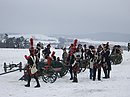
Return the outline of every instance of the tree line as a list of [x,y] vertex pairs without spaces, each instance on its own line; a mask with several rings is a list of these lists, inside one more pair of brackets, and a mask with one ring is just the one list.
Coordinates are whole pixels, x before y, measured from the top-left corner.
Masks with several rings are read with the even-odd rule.
[[9,35],[7,34],[1,34],[0,37],[0,48],[29,48],[29,40],[23,37],[24,36],[16,37],[9,37]]

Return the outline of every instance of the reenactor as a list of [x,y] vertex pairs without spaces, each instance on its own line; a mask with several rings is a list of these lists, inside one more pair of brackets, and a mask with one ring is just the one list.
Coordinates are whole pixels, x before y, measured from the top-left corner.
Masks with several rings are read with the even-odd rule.
[[41,42],[37,43],[35,51],[35,54],[38,60],[39,63],[40,57],[40,53],[42,46],[41,48],[41,43],[39,43]]
[[33,46],[33,40],[31,37],[30,42],[30,48],[29,49],[30,55],[28,56],[25,55],[25,57],[28,63],[27,67],[28,77],[28,81],[26,85],[24,86],[26,87],[30,87],[30,82],[32,77],[36,80],[37,84],[35,87],[35,88],[40,87],[40,85],[37,74],[38,70],[37,69],[37,58],[35,54],[35,50]]
[[47,46],[42,52],[43,57],[46,59],[48,58],[51,52],[50,50],[51,46],[49,43]]
[[95,61],[93,69],[93,81],[95,81],[96,77],[96,71],[98,71],[98,79],[100,82],[101,78],[101,67],[102,63],[101,65],[102,53],[102,46],[100,44],[97,49],[97,53],[95,55]]
[[81,48],[77,48],[75,54],[74,53],[75,60],[73,64],[72,65],[74,77],[72,82],[76,82],[77,84],[78,80],[77,77],[77,73],[78,73],[80,69],[79,69],[81,57],[82,56],[81,52],[82,53],[79,49]]
[[130,50],[130,43],[128,43],[128,53]]
[[74,78],[73,73],[73,69],[72,64],[74,64],[75,58],[74,53],[76,52],[76,48],[77,42],[79,40],[75,39],[73,44],[71,44],[71,47],[70,45],[69,50],[67,58],[67,63],[69,67],[70,77],[71,75],[70,80],[73,80],[73,76]]
[[67,64],[69,67],[70,77],[71,75],[70,80],[73,80],[73,71],[72,64],[74,64],[75,58],[74,54],[70,51],[69,52],[67,58]]
[[84,54],[83,48],[81,44],[78,44],[76,51],[78,49],[81,54],[80,58],[83,60],[83,52]]
[[84,54],[84,58],[85,60],[88,59],[88,54],[89,48],[88,50],[86,44],[84,44],[83,48],[84,46],[83,50]]
[[104,78],[108,77],[106,78],[110,78],[111,65],[110,58],[110,49],[106,47],[105,50],[105,60],[106,66],[107,76]]
[[89,71],[90,75],[89,76],[91,80],[93,77],[93,67],[95,66],[93,66],[95,62],[95,56],[94,49],[90,49],[90,53],[89,56],[90,54],[90,58]]
[[64,63],[66,63],[67,59],[67,54],[68,56],[66,49],[67,48],[63,48],[63,52],[62,57]]

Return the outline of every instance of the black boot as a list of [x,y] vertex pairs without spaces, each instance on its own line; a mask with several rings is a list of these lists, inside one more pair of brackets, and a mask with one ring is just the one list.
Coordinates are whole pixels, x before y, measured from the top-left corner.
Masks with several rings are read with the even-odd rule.
[[100,82],[101,78],[101,69],[98,69],[98,79]]
[[79,83],[78,82],[77,78],[74,78],[75,79],[71,82]]
[[104,66],[103,68],[103,72],[104,70],[105,77],[102,78],[106,79],[108,78],[107,71],[107,70]]
[[71,77],[70,80],[73,80],[73,77]]
[[78,83],[77,74],[78,73],[74,72],[74,78],[72,82],[74,82]]
[[29,76],[28,83],[24,86],[26,87],[30,87],[30,83],[31,79]]
[[71,75],[70,80],[73,80],[73,75],[71,71],[70,75],[70,77]]
[[93,70],[93,80],[94,82],[96,78],[96,74],[97,68],[94,67]]
[[41,86],[38,84],[34,87],[37,88]]
[[110,70],[108,70],[108,78],[110,78]]
[[70,80],[73,80],[73,76],[72,67],[70,65],[70,70],[69,70],[71,78],[70,76]]
[[37,85],[34,87],[36,88],[40,87],[40,83],[39,82],[38,77],[35,76],[35,81],[36,79]]
[[26,84],[25,87],[30,87],[30,85],[28,84]]

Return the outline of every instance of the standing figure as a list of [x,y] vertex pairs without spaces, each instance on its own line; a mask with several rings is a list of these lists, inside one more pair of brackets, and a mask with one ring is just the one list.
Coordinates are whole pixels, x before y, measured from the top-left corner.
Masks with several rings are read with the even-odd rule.
[[87,53],[87,57],[89,60],[89,78],[92,79],[93,77],[93,67],[95,55],[94,55],[93,51],[95,51],[95,47],[91,45],[90,44],[89,49]]
[[79,49],[78,47],[74,55],[75,59],[74,63],[72,65],[74,75],[73,82],[77,82],[76,83],[78,82],[77,73],[78,73],[80,69],[79,68],[80,64],[81,56],[82,55],[80,50]]
[[39,44],[38,42],[35,50],[35,54],[37,58],[37,59],[39,63],[40,57],[40,53],[42,46],[41,48],[41,43],[39,41]]
[[105,57],[106,55],[105,56],[106,51],[105,53],[105,48],[103,48],[101,55],[102,55],[101,60],[101,62],[103,70],[105,76],[102,78],[107,78],[107,66]]
[[77,47],[78,51],[78,52],[82,53],[81,54],[80,58],[83,60],[83,55],[84,51],[82,45],[80,44],[79,43]]
[[94,55],[91,50],[90,54],[90,58],[89,71],[90,74],[89,77],[91,80],[93,76],[93,69],[94,59]]
[[69,48],[69,53],[67,57],[67,63],[69,66],[69,71],[71,76],[70,80],[73,80],[73,71],[72,64],[74,63],[75,59],[74,53],[76,52],[76,48],[77,42],[79,40],[75,39],[73,44],[71,44],[71,46]]
[[130,43],[128,43],[128,53],[130,50]]
[[51,46],[49,43],[47,46],[42,52],[43,57],[46,59],[48,58],[51,52],[50,50]]
[[30,50],[29,48],[30,54],[31,55],[27,57],[25,54],[25,58],[26,58],[28,63],[27,67],[28,77],[28,83],[24,86],[26,87],[30,87],[30,82],[32,77],[34,77],[35,81],[36,79],[37,85],[36,84],[35,88],[40,87],[40,85],[37,74],[38,70],[37,69],[37,59],[35,55],[35,51],[33,45],[33,39],[30,39],[31,45]]
[[63,52],[62,57],[64,63],[66,63],[67,59],[67,53],[66,48],[63,48]]
[[106,66],[107,76],[105,77],[110,78],[111,65],[110,58],[110,49],[106,47],[105,50],[106,51],[105,54],[105,58]]
[[86,61],[87,57],[87,47],[85,43],[83,47],[85,48],[83,50],[84,54],[84,58]]
[[71,75],[70,80],[73,80],[73,71],[72,64],[74,63],[75,59],[75,57],[73,53],[69,51],[69,53],[67,59],[67,63],[69,67],[70,77]]
[[100,82],[101,78],[101,64],[102,66],[101,62],[102,54],[101,56],[102,48],[100,44],[97,49],[97,53],[95,55],[95,61],[93,69],[93,81],[95,81],[96,77],[96,70],[98,73],[98,79]]

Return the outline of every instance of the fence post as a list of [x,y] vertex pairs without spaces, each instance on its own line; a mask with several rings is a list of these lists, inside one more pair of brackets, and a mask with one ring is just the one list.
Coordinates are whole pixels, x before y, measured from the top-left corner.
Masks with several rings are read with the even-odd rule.
[[5,61],[4,64],[4,71],[7,72],[7,67]]
[[19,63],[19,69],[21,73],[22,70],[22,62]]

